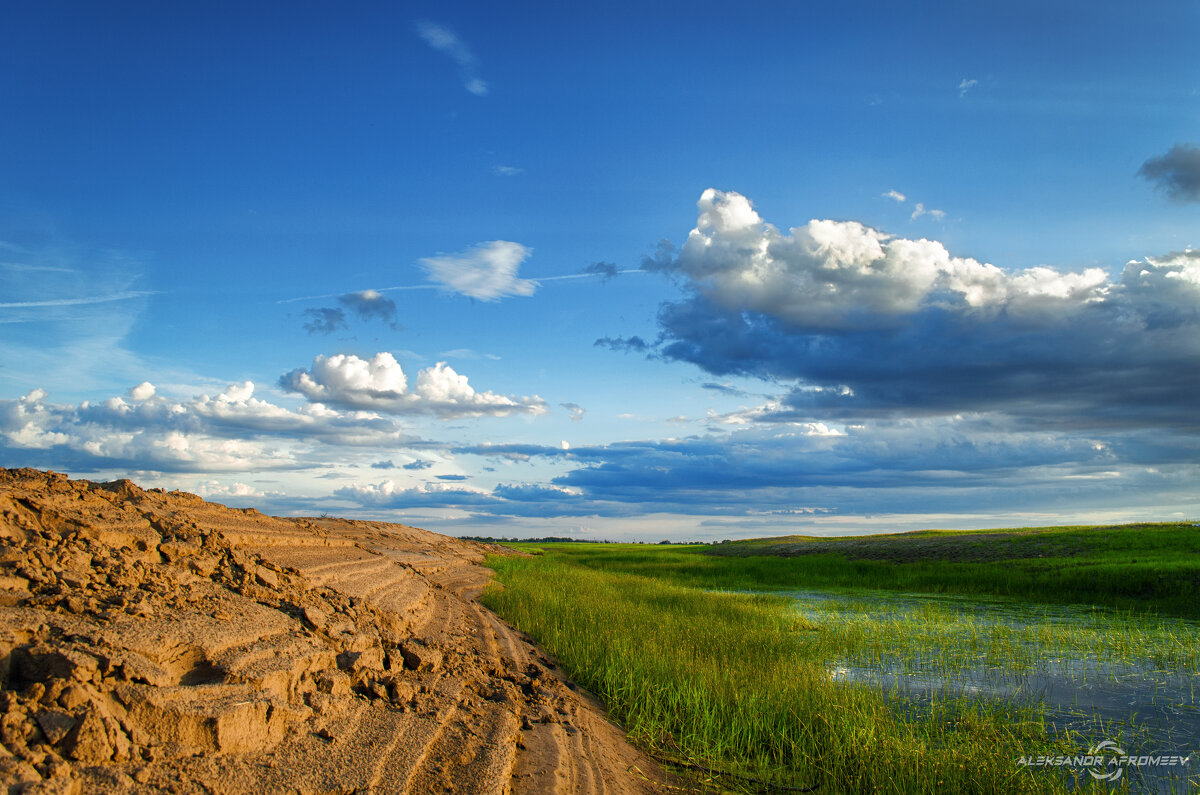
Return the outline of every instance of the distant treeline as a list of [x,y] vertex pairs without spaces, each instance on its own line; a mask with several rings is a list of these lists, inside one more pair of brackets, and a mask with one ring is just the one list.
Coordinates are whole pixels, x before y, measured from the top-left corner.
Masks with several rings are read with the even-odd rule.
[[657,542],[636,541],[630,542],[616,542],[609,540],[584,539],[569,537],[548,536],[531,538],[490,537],[480,536],[458,536],[462,539],[486,543],[502,544],[507,543],[585,543],[602,544],[620,543],[653,544],[665,545],[670,544],[695,545],[703,545],[709,542],[693,541],[678,542],[665,540]]

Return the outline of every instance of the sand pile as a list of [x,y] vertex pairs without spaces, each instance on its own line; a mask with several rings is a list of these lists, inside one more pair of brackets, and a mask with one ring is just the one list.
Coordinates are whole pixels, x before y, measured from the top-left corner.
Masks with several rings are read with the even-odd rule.
[[331,520],[285,520],[205,502],[192,494],[140,489],[127,481],[97,484],[33,470],[0,470],[0,787],[24,793],[119,792],[654,792],[664,775],[603,718],[597,705],[564,680],[550,659],[475,601],[490,573],[478,564],[490,548],[399,525]]

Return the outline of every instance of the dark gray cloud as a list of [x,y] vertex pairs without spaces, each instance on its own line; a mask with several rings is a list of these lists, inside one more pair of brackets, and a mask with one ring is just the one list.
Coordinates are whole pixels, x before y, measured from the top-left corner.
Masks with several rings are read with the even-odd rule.
[[690,362],[715,375],[744,375],[796,383],[778,419],[945,415],[968,411],[1002,412],[1051,426],[1088,428],[1169,427],[1188,432],[1200,431],[1195,395],[1200,394],[1200,251],[1183,251],[1127,264],[1117,281],[1099,268],[1073,274],[1042,267],[1011,273],[971,259],[955,258],[935,241],[898,239],[853,222],[815,221],[784,234],[761,219],[742,195],[707,190],[701,200],[699,222],[670,264],[655,265],[682,280],[685,298],[659,307],[660,338],[652,345],[636,337],[597,340],[597,345]]
[[[620,501],[679,502],[681,493],[706,493],[703,503],[739,501],[737,494],[822,487],[848,489],[913,488],[948,485],[947,473],[953,473],[953,488],[1002,487],[1002,481],[1039,467],[1062,466],[1089,468],[1112,465],[1112,453],[1092,441],[1051,434],[1015,434],[1009,429],[987,433],[982,428],[923,421],[883,422],[848,431],[836,431],[818,424],[782,432],[751,429],[737,433],[655,442],[624,443],[605,447],[602,458],[578,467],[554,480],[556,484],[580,489],[588,498]],[[746,495],[746,501],[764,505],[763,498]]]
[[394,301],[374,290],[346,293],[337,298],[341,307],[329,307],[311,308],[304,310],[303,315],[307,319],[303,327],[311,334],[331,334],[339,330],[348,330],[347,319],[347,310],[361,321],[379,320],[395,331],[403,328],[396,322],[397,307]]
[[594,347],[606,347],[614,351],[633,352],[647,352],[651,347],[645,340],[638,336],[632,336],[628,338],[616,337],[618,338],[607,337],[595,340]]
[[708,382],[702,384],[701,388],[727,395],[737,397],[747,397],[749,393],[726,384]]
[[338,298],[339,303],[348,310],[352,312],[360,319],[366,321],[377,319],[387,324],[394,330],[400,330],[396,322],[397,307],[394,301],[373,290],[344,294]]
[[563,457],[574,454],[578,456],[579,450],[566,451],[561,448],[534,444],[516,443],[506,443],[488,444],[484,444],[461,446],[451,448],[451,452],[457,454],[471,454],[491,458],[500,458],[516,461],[523,461],[538,457]]
[[637,455],[620,454],[586,463],[555,479],[553,483],[578,491],[583,499],[597,503],[636,505],[641,513],[676,512],[688,515],[760,515],[764,512],[801,509],[845,514],[975,512],[983,510],[1012,510],[1016,500],[1023,510],[1048,509],[1080,501],[1125,509],[1135,505],[1151,506],[1199,471],[1194,456],[1200,449],[1194,438],[1161,434],[1155,442],[1159,449],[1149,448],[1144,434],[1097,439],[1062,433],[1022,431],[1017,423],[1002,424],[979,418],[950,421],[941,419],[886,421],[835,432],[819,425],[776,431],[752,428],[727,436],[707,436],[667,442],[633,443]]
[[426,460],[419,459],[403,465],[401,468],[412,471],[418,471],[428,469],[434,465],[433,462]]
[[1200,148],[1190,143],[1178,143],[1163,155],[1149,159],[1139,168],[1138,175],[1153,183],[1172,200],[1180,203],[1200,201]]
[[657,272],[670,272],[674,268],[676,249],[673,243],[668,239],[661,239],[656,245],[654,253],[643,257],[641,261],[641,268],[646,271]]
[[577,422],[581,421],[586,411],[584,408],[577,404],[572,402],[562,403],[559,405],[567,410],[569,416],[572,421]]
[[304,310],[303,315],[307,319],[302,327],[311,334],[331,334],[339,330],[347,329],[345,314],[343,310],[336,308],[310,308]]
[[589,274],[601,275],[603,281],[607,281],[617,276],[620,272],[616,264],[599,261],[591,264],[584,269],[582,273]]
[[866,416],[955,414],[964,411],[999,411],[1044,425],[1085,428],[1170,426],[1190,432],[1200,431],[1200,415],[1195,410],[1195,395],[1200,394],[1200,349],[1195,321],[1149,330],[1145,315],[1133,322],[1107,307],[1089,307],[1055,333],[1033,331],[1000,318],[982,327],[968,325],[934,310],[905,329],[835,334],[799,334],[766,317],[718,311],[702,299],[666,306],[659,315],[668,340],[661,349],[663,357],[691,362],[716,375],[747,375],[804,382],[784,398],[788,411],[764,414],[762,420],[791,421],[818,418],[846,420]]

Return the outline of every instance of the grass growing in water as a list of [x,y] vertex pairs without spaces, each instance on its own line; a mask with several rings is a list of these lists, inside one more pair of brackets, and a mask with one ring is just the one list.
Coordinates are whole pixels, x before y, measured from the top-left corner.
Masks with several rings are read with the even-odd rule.
[[[1195,673],[1200,672],[1200,624],[1181,620],[1156,618],[1097,609],[1053,607],[1009,601],[981,602],[897,596],[878,592],[863,595],[798,593],[786,595],[797,597],[811,618],[822,627],[822,644],[828,654],[858,664],[870,664],[889,657],[917,669],[951,672],[984,664],[1015,673],[1033,672],[1061,658],[1086,659],[1118,669],[1132,667]],[[982,615],[977,610],[982,603],[990,606]]]
[[[484,603],[529,634],[558,658],[573,679],[599,695],[634,741],[654,752],[790,786],[818,785],[828,792],[1052,792],[1065,790],[1065,779],[1034,774],[1014,764],[1021,754],[1079,752],[1072,743],[1048,735],[1039,711],[1018,705],[987,705],[956,698],[936,699],[919,721],[871,687],[832,682],[828,672],[829,641],[780,596],[711,593],[688,584],[621,571],[622,562],[665,561],[675,550],[585,545],[589,548],[548,546],[546,555],[532,558],[489,558],[498,580],[484,595]],[[1084,775],[1083,791],[1094,784]]]
[[[838,678],[873,684],[920,715],[929,695],[954,693],[974,699],[1042,705],[1046,723],[1072,732],[1087,745],[1112,738],[1131,753],[1171,754],[1171,748],[1188,752],[1200,738],[1200,626],[1191,621],[1118,614],[1108,610],[1030,605],[1004,600],[979,601],[960,598],[899,595],[876,591],[857,595],[804,592],[791,593],[796,609],[822,627],[821,642]],[[1186,784],[1190,767],[1130,769],[1127,777],[1139,792],[1194,791]]]

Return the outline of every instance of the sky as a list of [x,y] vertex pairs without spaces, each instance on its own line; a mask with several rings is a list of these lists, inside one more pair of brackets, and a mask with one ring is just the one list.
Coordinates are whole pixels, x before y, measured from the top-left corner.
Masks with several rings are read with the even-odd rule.
[[0,464],[187,491],[280,515],[333,514],[394,521],[452,534],[655,541],[1200,519],[1200,76],[1194,46],[1200,11],[1194,2],[637,3],[15,2],[0,1]]

